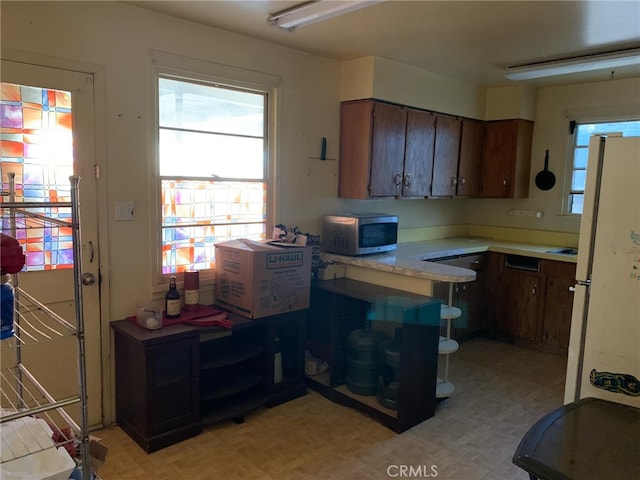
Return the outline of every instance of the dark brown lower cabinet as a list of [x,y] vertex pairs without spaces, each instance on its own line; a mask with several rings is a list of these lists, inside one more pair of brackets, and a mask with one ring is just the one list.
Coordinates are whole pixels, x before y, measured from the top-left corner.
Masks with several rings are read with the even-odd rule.
[[[444,303],[448,305],[450,292],[452,297],[452,305],[461,309],[462,315],[452,321],[452,328],[451,337],[460,342],[474,337],[488,330],[485,324],[487,305],[486,299],[487,277],[487,253],[460,255],[439,259],[432,261],[447,265],[470,269],[476,271],[476,279],[471,282],[462,283],[434,282],[433,295]],[[442,334],[446,333],[443,326]]]
[[152,452],[201,433],[203,426],[230,419],[239,423],[254,409],[264,406],[271,407],[305,394],[304,345],[307,309],[255,320],[228,314],[235,326],[230,330],[214,327],[208,328],[185,325],[175,325],[157,330],[145,330],[128,320],[114,322],[116,385],[116,422],[126,432],[147,452]]
[[150,344],[146,347],[133,337],[122,334],[120,330],[116,328],[116,407],[117,423],[146,451],[151,452],[200,433],[198,386],[198,354],[199,344],[197,335],[172,341]]
[[[357,409],[369,415],[396,432],[402,432],[434,415],[436,400],[435,394],[437,373],[440,312],[440,302],[433,298],[348,279],[342,278],[328,281],[317,281],[312,285],[310,314],[307,326],[307,348],[314,357],[325,362],[329,368],[326,372],[307,376],[307,385],[337,403]],[[378,400],[379,389],[375,394],[362,395],[349,389],[347,380],[350,368],[374,368],[370,362],[364,367],[354,356],[350,356],[349,335],[351,331],[364,329],[368,320],[371,320],[371,328],[383,334],[388,341],[394,340],[396,329],[402,330],[397,364],[394,368],[392,381],[396,381],[397,408],[389,408]]]
[[542,341],[550,345],[567,348],[569,344],[574,294],[570,288],[576,284],[576,265],[571,263],[545,260],[542,268],[546,278],[546,283],[542,335]]
[[575,284],[576,263],[497,253],[490,253],[490,279],[494,286],[488,290],[487,299],[489,303],[488,314],[494,325],[494,330],[497,337],[526,344],[551,353],[566,354],[568,349],[573,303],[573,293],[568,289]]
[[499,292],[499,299],[497,307],[497,330],[502,333],[513,336],[533,341],[539,341],[538,320],[541,288],[542,276],[537,273],[505,268],[500,281]]

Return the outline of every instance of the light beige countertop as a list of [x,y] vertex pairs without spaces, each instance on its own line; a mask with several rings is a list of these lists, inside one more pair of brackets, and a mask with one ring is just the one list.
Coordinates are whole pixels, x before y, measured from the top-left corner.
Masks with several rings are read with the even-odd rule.
[[566,262],[576,262],[576,255],[557,254],[547,253],[547,251],[558,247],[553,245],[538,245],[500,241],[491,239],[474,237],[466,237],[399,243],[396,251],[391,252],[354,257],[322,252],[321,259],[326,262],[332,261],[339,263],[404,275],[444,282],[469,282],[475,280],[476,274],[473,270],[436,263],[436,260],[448,257],[490,251],[509,254],[513,254]]

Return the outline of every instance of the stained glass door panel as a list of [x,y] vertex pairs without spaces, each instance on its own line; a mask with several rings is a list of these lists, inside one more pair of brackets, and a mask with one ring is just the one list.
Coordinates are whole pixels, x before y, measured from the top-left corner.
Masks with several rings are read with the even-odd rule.
[[[9,191],[9,173],[15,173],[15,201],[34,202],[66,202],[70,201],[69,186],[69,176],[73,174],[73,121],[71,92],[46,88],[2,82],[0,86],[0,125],[2,190]],[[73,260],[70,228],[48,226],[43,228],[20,229],[16,233],[26,255],[26,271],[34,271],[73,267]],[[69,209],[41,208],[39,212],[47,216],[69,218]],[[7,224],[9,219],[3,215],[3,224]]]

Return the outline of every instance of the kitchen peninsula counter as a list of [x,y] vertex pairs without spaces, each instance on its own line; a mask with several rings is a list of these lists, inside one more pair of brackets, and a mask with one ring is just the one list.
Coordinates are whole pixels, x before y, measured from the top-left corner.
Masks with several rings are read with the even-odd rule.
[[574,263],[576,262],[576,255],[558,254],[548,253],[547,251],[558,247],[553,245],[543,245],[509,242],[477,237],[460,237],[425,241],[407,242],[399,243],[396,251],[355,257],[323,252],[320,258],[326,262],[332,262],[377,270],[390,273],[441,282],[450,282],[461,283],[474,281],[477,276],[474,270],[436,263],[440,259],[449,257],[490,251]]

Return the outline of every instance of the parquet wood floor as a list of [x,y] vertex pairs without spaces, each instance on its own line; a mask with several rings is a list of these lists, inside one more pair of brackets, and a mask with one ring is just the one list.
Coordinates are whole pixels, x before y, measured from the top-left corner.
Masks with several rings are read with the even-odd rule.
[[566,358],[533,351],[486,339],[477,339],[463,343],[451,358],[449,377],[456,387],[456,393],[439,405],[434,417],[401,434],[397,434],[357,411],[333,403],[311,390],[303,397],[270,409],[261,409],[248,416],[243,424],[228,422],[209,427],[198,436],[148,455],[116,425],[95,432],[109,449],[106,462],[98,472],[102,480],[296,480],[300,479],[345,480],[408,478],[435,478],[445,480],[525,480],[529,477],[511,463],[511,458],[522,436],[537,419],[562,404],[566,363]]

